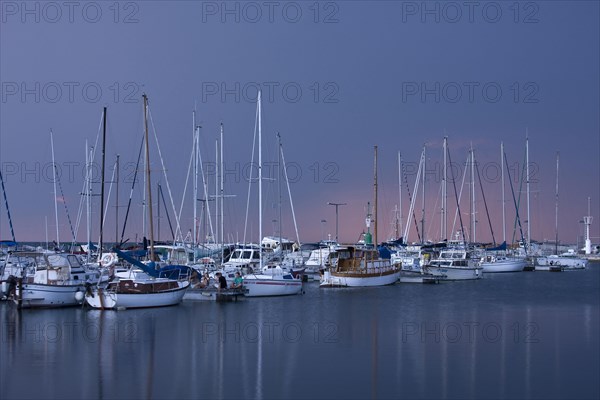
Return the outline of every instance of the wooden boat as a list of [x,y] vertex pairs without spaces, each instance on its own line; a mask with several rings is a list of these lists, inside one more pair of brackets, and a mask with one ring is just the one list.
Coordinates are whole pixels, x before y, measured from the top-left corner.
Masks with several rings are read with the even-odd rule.
[[320,287],[338,287],[342,286],[353,287],[380,286],[393,284],[400,278],[400,264],[392,263],[391,259],[382,259],[377,248],[377,145],[374,150],[374,193],[374,220],[375,247],[371,242],[370,226],[372,221],[370,211],[368,209],[366,220],[367,232],[364,236],[364,246],[358,247],[351,246],[344,248],[338,248],[330,254],[330,258],[337,256],[337,261],[328,268],[324,270],[321,279]]
[[329,269],[324,270],[320,285],[322,287],[357,287],[380,286],[389,285],[395,283],[400,278],[400,268],[398,264],[392,264],[389,259],[380,259],[378,251],[373,248],[363,248],[347,247],[346,249],[337,249],[337,264]]

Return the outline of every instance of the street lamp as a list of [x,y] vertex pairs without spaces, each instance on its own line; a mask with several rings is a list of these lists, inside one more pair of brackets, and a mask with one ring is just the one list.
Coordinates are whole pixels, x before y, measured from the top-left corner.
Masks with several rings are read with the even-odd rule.
[[335,206],[336,212],[336,243],[338,240],[338,210],[339,206],[348,205],[345,203],[337,203],[329,202],[326,204],[330,205]]

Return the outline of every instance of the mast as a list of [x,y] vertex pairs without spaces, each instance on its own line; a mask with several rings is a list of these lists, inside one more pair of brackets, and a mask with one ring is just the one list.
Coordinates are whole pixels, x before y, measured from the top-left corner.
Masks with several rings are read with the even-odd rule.
[[152,191],[150,175],[149,143],[148,126],[147,115],[148,117],[148,99],[146,94],[143,95],[144,109],[145,140],[146,176],[147,194],[147,198],[149,214],[148,216],[149,220],[149,224],[150,232],[149,230],[150,242],[150,260],[153,261],[154,259],[154,240],[152,198]]
[[426,171],[426,147],[424,144],[423,149],[423,163],[422,186],[422,208],[421,229],[422,243],[425,243],[426,238],[425,237],[425,193]]
[[559,152],[557,152],[556,155],[556,176],[555,199],[555,254],[558,254],[558,214],[559,192]]
[[441,240],[447,239],[447,136],[445,136],[443,142],[443,165],[442,188],[442,207],[441,236]]
[[399,186],[399,219],[400,217],[399,222],[400,231],[404,230],[403,229],[403,218],[402,197],[402,184],[403,178],[402,167],[402,163],[401,154],[399,150],[398,152],[398,164]]
[[[48,233],[48,220],[46,215],[45,217],[45,232],[46,246],[46,250],[49,250]],[[88,258],[89,256],[89,247],[88,249]],[[88,243],[89,245],[89,240]]]
[[119,179],[120,167],[120,158],[119,154],[117,154],[116,163],[116,200],[115,211],[116,209],[115,216],[115,243],[119,243],[119,232],[118,234],[119,226],[119,183],[120,177]]
[[505,193],[504,170],[504,156],[503,158],[504,150],[504,145],[502,141],[501,143],[501,175],[502,197],[502,216],[503,238],[503,242],[506,242],[506,230],[505,209]]
[[160,204],[161,196],[161,186],[159,182],[157,182],[157,233],[157,239],[160,243],[160,233],[161,229],[160,227],[161,213],[161,202]]
[[374,147],[374,246],[377,251],[378,242],[377,227],[378,229],[377,222],[377,215],[378,193],[377,170],[377,152],[378,148],[376,144]]
[[221,121],[220,128],[220,161],[221,165],[220,170],[220,191],[219,195],[220,201],[220,231],[221,253],[221,259],[223,259],[224,253],[224,191],[224,171],[223,148],[223,135],[224,131],[223,127],[223,123]]
[[474,244],[476,241],[476,218],[475,195],[475,167],[474,150],[471,142],[471,196],[472,218],[472,236],[471,240]]
[[[218,221],[219,213],[219,178],[218,180],[219,172],[219,141],[218,137],[215,141],[215,227],[216,231],[214,240],[218,247],[219,245],[220,238],[219,233],[219,225]],[[223,262],[222,258],[220,262]]]
[[53,132],[51,128],[50,130],[52,159],[53,169],[54,175],[53,173],[54,198],[55,218],[56,230],[56,234],[57,246],[60,246],[59,228],[58,219],[57,193],[57,186],[56,188],[57,179],[55,159],[54,148]]
[[529,162],[529,156],[528,135],[528,131],[526,131],[526,181],[527,203],[527,247],[529,251],[531,244],[531,230],[530,209],[530,185]]
[[197,149],[198,131],[196,126],[195,115],[195,109],[193,112],[193,147],[192,152],[194,160],[193,167],[194,176],[193,181],[193,239],[193,245],[195,246],[197,243],[197,205],[198,193],[197,180],[198,160]]
[[281,248],[281,257],[283,257],[282,229],[282,198],[281,191],[282,193],[281,186],[281,150],[282,152],[281,143],[281,137],[279,132],[277,132],[278,146],[278,186],[279,208],[278,212],[279,226],[279,240]]
[[91,251],[90,245],[91,241],[91,223],[90,200],[91,191],[90,172],[90,168],[91,150],[88,154],[88,142],[86,138],[85,147],[86,173],[85,187],[84,194],[86,197],[86,218],[87,228],[86,232],[87,242],[87,260],[88,264]]
[[99,244],[98,253],[99,259],[102,255],[103,247],[103,233],[104,211],[104,203],[105,163],[106,132],[107,114],[107,107],[104,107],[103,130],[102,145],[101,156],[102,154],[101,171],[101,187],[100,210],[100,239]]
[[[261,98],[261,92],[259,89],[257,98],[258,116],[258,180],[259,202],[259,243],[261,243],[263,235],[262,210],[262,120],[261,113],[262,115]],[[263,266],[262,247],[263,246],[259,245],[259,261],[260,271],[262,271]]]

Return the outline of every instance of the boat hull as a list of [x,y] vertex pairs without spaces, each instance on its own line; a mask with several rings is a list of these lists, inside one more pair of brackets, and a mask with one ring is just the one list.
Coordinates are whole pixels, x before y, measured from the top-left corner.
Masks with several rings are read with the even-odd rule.
[[481,268],[479,267],[468,268],[464,267],[440,266],[428,266],[427,269],[428,272],[435,276],[439,276],[443,280],[474,280],[482,278],[483,272]]
[[488,263],[485,262],[481,264],[482,269],[483,267],[483,272],[488,273],[516,272],[522,272],[528,263],[524,260],[505,260]]
[[300,294],[303,288],[301,279],[287,279],[279,276],[263,275],[248,275],[244,277],[243,286],[245,290],[244,295],[248,297],[284,296]]
[[442,276],[434,276],[436,275],[422,273],[417,271],[401,270],[399,280],[399,282],[404,283],[436,283],[445,278]]
[[588,264],[588,260],[583,258],[571,257],[549,256],[547,257],[536,257],[535,270],[538,271],[567,270],[585,269]]
[[17,285],[15,296],[15,301],[21,308],[35,308],[64,307],[81,305],[83,301],[83,295],[85,291],[84,285],[52,285],[32,283],[24,283],[21,290]]
[[86,294],[85,298],[87,303],[93,308],[108,309],[133,308],[145,308],[171,306],[181,302],[189,286],[189,282],[178,282],[178,287],[173,289],[151,293],[121,293],[96,287]]
[[380,273],[355,273],[337,272],[325,271],[320,283],[320,287],[363,287],[382,286],[394,284],[400,278],[400,270],[393,269]]

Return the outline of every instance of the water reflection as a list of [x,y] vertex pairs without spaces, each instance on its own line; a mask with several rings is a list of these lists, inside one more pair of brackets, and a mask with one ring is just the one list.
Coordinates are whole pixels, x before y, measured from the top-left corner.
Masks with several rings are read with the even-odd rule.
[[[280,299],[248,299],[237,304],[185,303],[177,307],[117,312],[81,309],[31,310],[16,311],[10,304],[0,304],[1,337],[0,392],[2,398],[208,398],[446,398],[599,397],[596,380],[600,370],[599,359],[598,283],[600,268],[571,274],[515,274],[488,278],[481,281],[424,286],[400,285],[378,289],[324,290],[309,285],[306,295]],[[553,297],[545,295],[549,287],[554,291]]]

